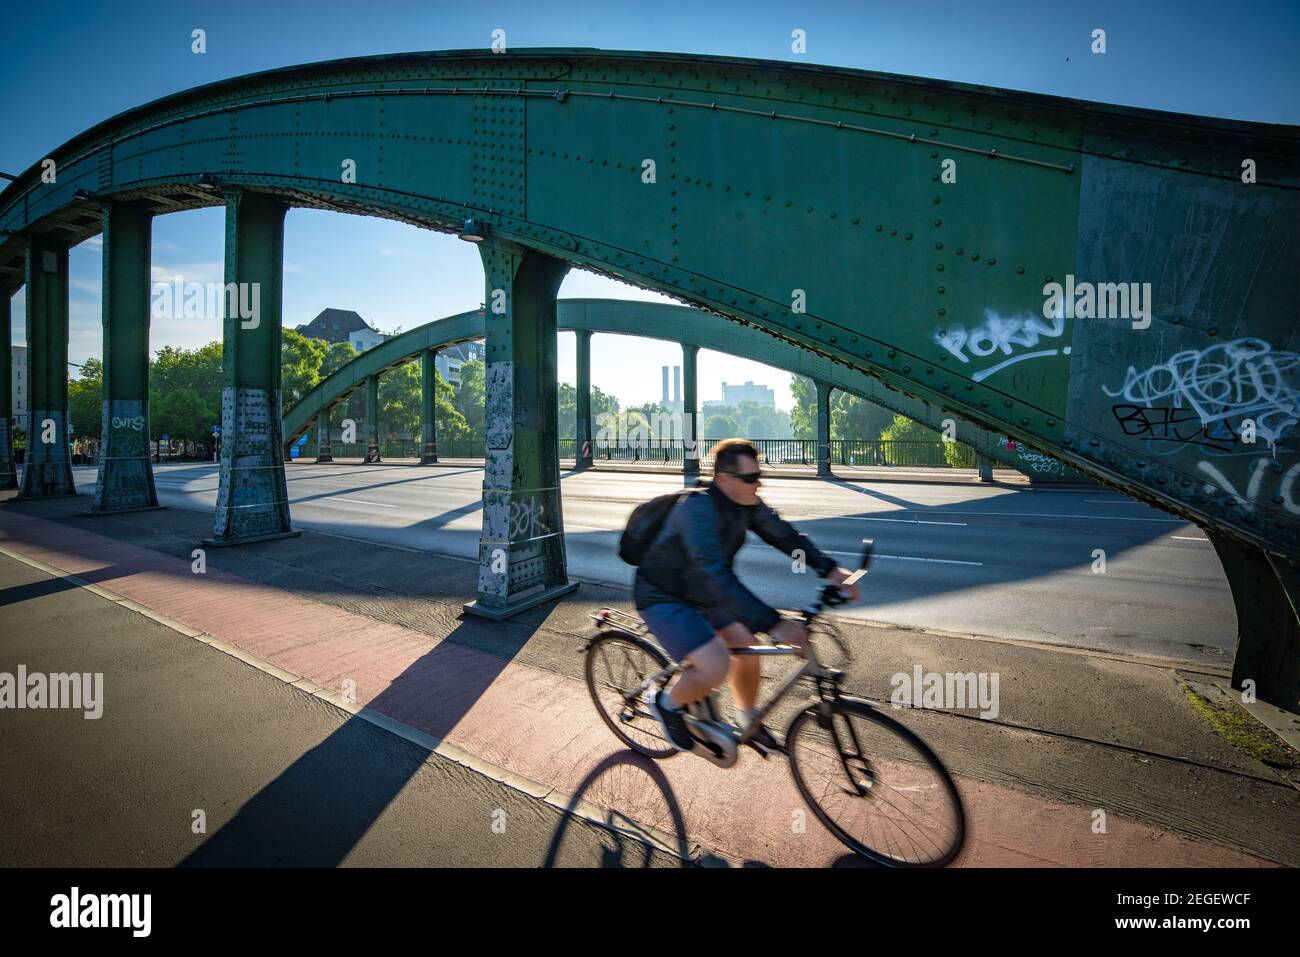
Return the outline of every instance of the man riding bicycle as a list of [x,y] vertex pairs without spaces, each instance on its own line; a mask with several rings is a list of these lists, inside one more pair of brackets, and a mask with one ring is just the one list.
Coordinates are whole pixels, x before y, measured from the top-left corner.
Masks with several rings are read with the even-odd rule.
[[[745,728],[752,719],[761,676],[759,657],[732,657],[729,648],[755,644],[754,632],[766,632],[776,641],[805,649],[809,637],[802,622],[786,619],[743,586],[734,573],[733,562],[749,531],[790,556],[798,549],[807,565],[837,585],[851,575],[760,500],[758,450],[745,439],[732,438],[714,446],[714,481],[703,491],[690,494],[672,508],[638,566],[634,587],[635,606],[651,631],[673,658],[687,666],[665,690],[648,689],[643,700],[676,750],[694,752],[697,742],[686,725],[681,709],[703,698],[729,677],[739,724]],[[780,748],[767,728],[759,726],[749,741],[765,755]],[[850,600],[860,597],[855,583],[843,586]]]

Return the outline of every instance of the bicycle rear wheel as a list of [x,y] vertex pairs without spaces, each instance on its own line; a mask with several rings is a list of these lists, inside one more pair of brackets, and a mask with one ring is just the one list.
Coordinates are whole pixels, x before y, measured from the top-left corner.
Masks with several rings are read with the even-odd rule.
[[915,733],[863,701],[839,699],[831,704],[831,718],[823,718],[819,703],[809,707],[791,720],[785,743],[797,788],[822,823],[840,840],[857,853],[880,864],[895,867],[941,867],[951,862],[960,851],[965,835],[965,813],[953,781],[937,756]]
[[606,630],[588,645],[585,662],[586,683],[597,710],[606,724],[625,745],[637,752],[655,759],[667,758],[679,752],[665,738],[657,721],[640,700],[640,687],[646,679],[669,666],[668,658],[653,644],[640,637],[624,631]]

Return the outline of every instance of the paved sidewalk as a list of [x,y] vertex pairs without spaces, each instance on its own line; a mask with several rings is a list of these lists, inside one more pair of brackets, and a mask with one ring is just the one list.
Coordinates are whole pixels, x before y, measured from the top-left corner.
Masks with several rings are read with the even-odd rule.
[[[806,834],[791,833],[792,812],[803,807],[784,762],[763,762],[749,752],[730,771],[681,757],[647,768],[628,760],[594,712],[578,670],[583,613],[595,604],[627,602],[615,589],[585,586],[568,601],[497,626],[460,616],[459,605],[473,588],[474,567],[467,563],[308,533],[297,540],[209,552],[206,575],[192,574],[188,547],[207,517],[173,510],[118,519],[82,519],[73,512],[88,501],[0,506],[0,547],[96,583],[201,634],[327,689],[355,695],[356,702],[550,789],[576,796],[726,857],[781,865],[822,866],[844,859],[844,849],[808,815]],[[970,671],[972,652],[1016,689],[1001,723],[930,712],[908,712],[905,719],[933,744],[955,773],[969,812],[970,836],[959,865],[1235,866],[1300,862],[1300,793],[1263,766],[1242,757],[1178,710],[1183,704],[1174,669],[1097,655],[888,629],[863,628],[852,635],[872,676],[850,674],[852,689],[879,698],[889,675],[910,659],[940,671],[946,655],[957,656]],[[1106,811],[1106,834],[1091,832],[1096,809]]]

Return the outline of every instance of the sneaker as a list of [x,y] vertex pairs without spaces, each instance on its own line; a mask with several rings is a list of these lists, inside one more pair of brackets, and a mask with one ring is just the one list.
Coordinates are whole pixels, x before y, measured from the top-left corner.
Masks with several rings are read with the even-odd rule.
[[642,701],[659,724],[666,738],[676,750],[690,753],[694,751],[697,743],[686,725],[681,709],[669,707],[661,702],[662,690],[652,687],[642,694]]
[[758,728],[746,743],[756,750],[766,760],[770,755],[784,753],[783,748],[765,725],[760,724]]

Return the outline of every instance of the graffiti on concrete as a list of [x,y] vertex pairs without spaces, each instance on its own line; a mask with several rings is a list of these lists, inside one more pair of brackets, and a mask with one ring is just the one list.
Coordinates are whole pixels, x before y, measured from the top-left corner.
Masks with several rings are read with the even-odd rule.
[[1130,366],[1122,386],[1114,390],[1103,385],[1103,391],[1112,398],[1122,397],[1127,403],[1153,408],[1158,401],[1192,411],[1211,436],[1240,433],[1243,420],[1252,420],[1256,434],[1272,447],[1300,418],[1300,354],[1277,351],[1265,340],[1247,337],[1197,350],[1184,350],[1140,373]]
[[[965,364],[997,354],[1008,357],[970,375],[973,381],[980,382],[1004,368],[1026,360],[1071,353],[1070,347],[1042,349],[1037,348],[1044,339],[1060,339],[1065,331],[1065,317],[1061,311],[1048,320],[1029,314],[1017,317],[1004,317],[989,309],[985,309],[985,322],[971,330],[956,324],[934,334],[934,341]],[[1020,349],[1030,349],[1034,351],[1016,353]]]

